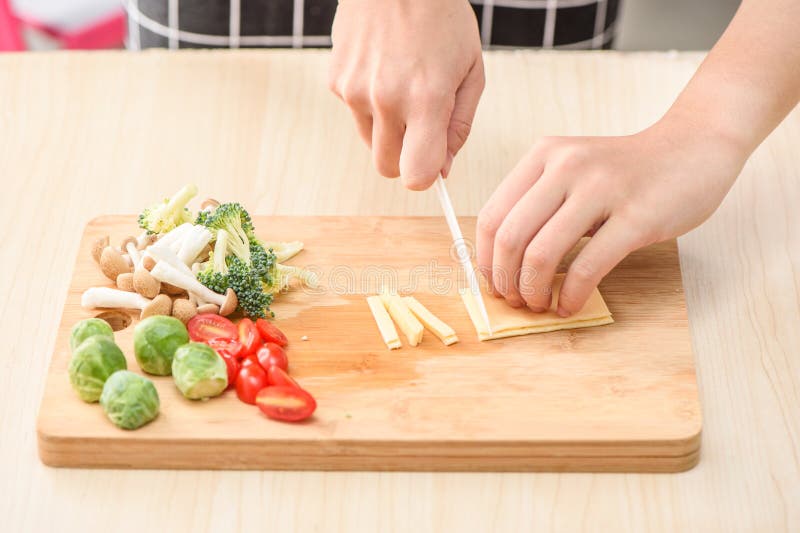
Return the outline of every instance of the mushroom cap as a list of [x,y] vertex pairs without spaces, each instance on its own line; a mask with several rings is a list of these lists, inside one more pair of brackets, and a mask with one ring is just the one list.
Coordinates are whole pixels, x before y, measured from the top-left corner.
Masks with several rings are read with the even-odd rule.
[[205,304],[197,307],[198,314],[219,314],[220,308],[214,304]]
[[133,274],[133,289],[146,298],[155,298],[161,291],[161,283],[156,279],[152,275],[147,269],[140,266],[139,268],[136,268]]
[[116,281],[117,288],[124,291],[133,292],[134,290],[134,274],[126,272],[118,275]]
[[154,258],[149,255],[144,255],[142,258],[141,264],[146,270],[150,271],[155,267],[156,261]]
[[110,243],[110,239],[108,235],[105,235],[95,240],[92,246],[91,254],[96,263],[100,264],[100,259],[103,251]]
[[197,306],[187,299],[180,298],[173,301],[172,316],[179,319],[185,324],[198,313]]
[[184,294],[186,291],[181,288],[171,284],[162,282],[161,285],[161,293],[171,296],[176,296]]
[[207,198],[201,203],[200,208],[202,210],[211,209],[215,209],[220,206],[220,202],[215,199],[211,198]]
[[129,243],[133,245],[135,249],[136,248],[137,248],[138,243],[138,239],[136,237],[130,236],[128,237],[127,237],[121,242],[121,246],[120,246],[123,251],[127,250],[127,246]]
[[125,273],[132,272],[132,267],[127,262],[118,249],[111,246],[106,246],[102,251],[99,263],[102,271],[108,278],[115,282],[120,274]]
[[172,301],[170,297],[161,293],[152,300],[151,300],[149,304],[145,306],[141,313],[140,319],[143,319],[151,316],[160,315],[168,316],[171,315],[172,307]]
[[223,304],[220,309],[219,313],[221,316],[225,316],[229,315],[235,311],[238,306],[238,298],[232,288],[228,288],[226,292],[226,298]]

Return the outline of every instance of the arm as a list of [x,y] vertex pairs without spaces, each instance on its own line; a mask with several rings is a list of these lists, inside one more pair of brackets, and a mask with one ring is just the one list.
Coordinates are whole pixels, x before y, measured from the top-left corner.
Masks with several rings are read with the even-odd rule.
[[638,134],[620,137],[548,138],[539,141],[503,181],[479,215],[477,246],[479,267],[490,277],[495,294],[505,297],[512,306],[527,306],[539,312],[550,305],[550,286],[559,261],[585,234],[593,236],[569,267],[559,298],[558,313],[565,317],[579,310],[598,283],[618,262],[635,249],[681,235],[699,225],[714,212],[734,182],[748,156],[800,100],[800,3],[795,0],[745,0],[731,24],[663,119]]

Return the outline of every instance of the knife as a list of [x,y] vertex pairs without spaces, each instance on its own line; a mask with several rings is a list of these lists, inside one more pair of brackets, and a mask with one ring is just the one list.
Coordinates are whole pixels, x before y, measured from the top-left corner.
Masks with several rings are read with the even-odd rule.
[[478,281],[471,261],[470,254],[465,242],[460,228],[448,193],[443,179],[440,174],[434,184],[434,187],[439,198],[449,228],[452,235],[453,243],[456,249],[456,253],[467,278],[468,283],[477,303],[479,309],[486,323],[490,336],[492,333],[492,329],[482,295],[479,289]]

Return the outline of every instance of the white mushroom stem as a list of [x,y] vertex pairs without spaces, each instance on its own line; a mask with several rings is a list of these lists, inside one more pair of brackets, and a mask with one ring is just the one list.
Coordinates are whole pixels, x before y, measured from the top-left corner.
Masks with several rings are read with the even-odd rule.
[[194,228],[186,234],[182,240],[177,256],[179,260],[188,266],[195,262],[199,255],[212,239],[213,235],[209,230],[202,226],[194,226]]
[[163,246],[160,241],[152,246],[150,246],[145,253],[157,262],[164,262],[178,270],[186,274],[193,275],[190,267],[180,260],[178,257],[170,248]]
[[141,260],[141,254],[132,241],[128,241],[125,246],[125,250],[126,250],[134,268],[138,266]]
[[132,259],[129,254],[125,253],[127,254],[122,254],[121,256],[126,263],[127,263],[129,267],[133,267],[134,265],[134,263]]
[[151,235],[145,230],[136,238],[137,240],[137,247],[141,249],[143,247],[151,243]]
[[223,307],[226,301],[226,296],[222,295],[210,290],[199,282],[189,270],[188,274],[179,270],[172,265],[165,261],[158,261],[151,272],[154,277],[163,283],[168,283],[192,293],[203,300],[214,304]]
[[195,226],[188,222],[179,226],[163,235],[156,243],[165,247],[169,247],[175,242],[181,240],[185,233]]
[[[188,295],[191,302],[193,300],[196,305],[200,306],[208,303],[194,293],[190,291]],[[197,279],[197,275],[203,267],[200,263],[194,263],[191,268],[192,273]]]
[[152,301],[134,292],[130,292],[106,287],[94,287],[86,290],[82,295],[81,304],[84,308],[119,308],[143,310]]

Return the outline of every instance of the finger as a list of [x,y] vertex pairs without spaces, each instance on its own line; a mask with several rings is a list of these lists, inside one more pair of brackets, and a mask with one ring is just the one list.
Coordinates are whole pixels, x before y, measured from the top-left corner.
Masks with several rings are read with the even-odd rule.
[[560,316],[569,316],[579,311],[584,305],[593,291],[608,272],[630,253],[645,244],[638,231],[628,223],[619,218],[611,217],[604,223],[572,262],[568,269],[565,279],[560,290],[557,311]]
[[440,108],[434,111],[417,113],[408,121],[403,141],[399,164],[401,178],[405,187],[411,190],[424,190],[430,187],[439,174],[445,163],[447,152],[447,123],[451,110]]
[[449,122],[447,134],[447,149],[449,157],[455,156],[465,143],[470,133],[474,117],[485,83],[484,71],[482,59],[478,55],[478,59],[469,72],[456,93],[453,111]]
[[479,270],[489,279],[490,289],[494,292],[492,273],[493,247],[496,233],[506,216],[517,202],[533,185],[540,177],[544,169],[544,155],[541,150],[534,149],[524,156],[501,183],[481,210],[478,219],[476,234],[476,245],[477,259]]
[[400,175],[399,162],[403,141],[404,128],[401,123],[391,116],[381,113],[373,114],[372,130],[372,149],[374,165],[379,173],[385,177],[395,178]]
[[555,180],[544,176],[529,188],[507,214],[496,233],[493,246],[492,269],[492,284],[496,292],[503,296],[515,308],[526,304],[519,290],[518,281],[524,253],[529,244],[545,224],[559,209],[564,201],[566,192],[562,185]]
[[368,113],[359,109],[351,108],[351,112],[355,120],[357,129],[359,136],[369,148],[372,148],[373,128],[373,117]]
[[575,197],[569,197],[561,208],[547,221],[525,249],[523,258],[519,284],[521,296],[529,308],[538,312],[548,309],[551,305],[552,283],[558,266],[563,258],[567,254],[602,215],[601,211],[590,203]]

